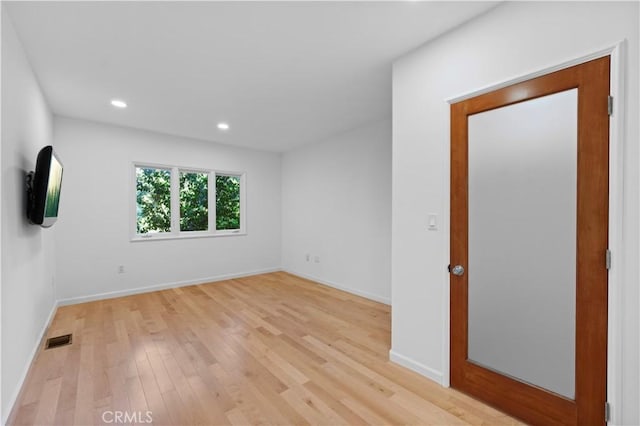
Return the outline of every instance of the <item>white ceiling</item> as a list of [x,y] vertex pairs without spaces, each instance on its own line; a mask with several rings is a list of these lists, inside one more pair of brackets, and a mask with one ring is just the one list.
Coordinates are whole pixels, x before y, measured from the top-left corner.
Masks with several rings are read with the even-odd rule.
[[[391,115],[391,62],[404,53],[494,6],[493,2],[4,2],[52,109],[57,114],[265,150],[285,151]],[[108,103],[113,98],[125,99],[130,107],[118,111]],[[221,120],[232,125],[229,131],[221,132],[215,126]]]

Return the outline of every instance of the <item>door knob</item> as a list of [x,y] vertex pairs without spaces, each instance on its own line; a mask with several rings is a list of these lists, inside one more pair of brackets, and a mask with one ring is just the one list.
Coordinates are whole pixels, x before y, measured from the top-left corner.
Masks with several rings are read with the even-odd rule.
[[461,265],[455,265],[452,269],[452,271],[450,271],[454,274],[452,275],[461,276],[464,274],[464,267]]

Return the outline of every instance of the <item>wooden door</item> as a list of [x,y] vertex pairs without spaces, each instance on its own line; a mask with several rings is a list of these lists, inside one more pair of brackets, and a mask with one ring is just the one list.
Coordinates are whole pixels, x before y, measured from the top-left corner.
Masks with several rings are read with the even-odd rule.
[[[458,266],[451,275],[450,287],[451,337],[451,386],[532,424],[556,424],[593,425],[605,423],[607,346],[607,280],[609,124],[608,106],[610,58],[604,57],[471,98],[451,105],[451,269]],[[515,108],[527,109],[530,103],[564,98],[566,94],[574,98],[576,125],[567,125],[575,134],[575,148],[562,150],[574,156],[575,172],[567,173],[572,167],[558,167],[556,155],[541,155],[535,148],[513,160],[503,150],[518,154],[518,138],[498,142],[500,130],[490,130],[483,142],[493,147],[485,150],[475,145],[474,132],[482,133],[480,123],[486,117],[500,116]],[[555,114],[547,107],[539,107],[542,115],[547,114],[544,123],[527,123],[529,119],[496,121],[507,127],[525,126],[524,137],[541,128],[566,125],[563,114]],[[556,345],[570,348],[560,357],[551,357],[535,371],[534,364],[552,352],[535,339],[545,340],[552,336]],[[562,186],[570,196],[559,196],[548,202],[526,206],[531,197],[544,197]],[[531,215],[525,224],[503,214],[517,203],[526,205],[520,211]],[[555,204],[567,206],[572,216],[564,214],[570,226],[560,226]],[[545,288],[564,296],[536,298],[532,288]],[[490,288],[500,280],[504,281],[502,290],[487,298],[482,286]],[[534,374],[551,383],[564,374],[569,378],[556,387],[539,383]],[[559,285],[549,285],[549,269],[557,266]],[[491,357],[469,345],[481,346],[498,359],[479,362],[476,358]],[[536,174],[518,182],[518,172],[525,169]],[[560,318],[558,327],[549,325],[550,310]],[[569,235],[575,241],[556,243],[558,233]],[[570,368],[553,365],[563,357],[571,363]],[[558,261],[556,266],[548,266],[570,251],[569,261]],[[501,367],[521,359],[523,366]],[[514,325],[523,318],[534,324]],[[483,301],[479,308],[472,306],[476,299]],[[558,256],[546,256],[552,250],[558,250]],[[545,141],[551,151],[559,147]],[[531,278],[539,275],[544,278],[539,283]],[[533,147],[542,139],[532,138]],[[532,188],[528,194],[520,185]],[[569,297],[566,303],[558,301],[563,297]],[[483,320],[491,325],[482,329]],[[564,243],[569,249],[557,249]],[[568,329],[563,336],[558,329]],[[523,261],[517,256],[527,253]],[[571,314],[565,315],[564,304]],[[518,291],[529,296],[518,297]],[[560,285],[568,287],[560,292]]]

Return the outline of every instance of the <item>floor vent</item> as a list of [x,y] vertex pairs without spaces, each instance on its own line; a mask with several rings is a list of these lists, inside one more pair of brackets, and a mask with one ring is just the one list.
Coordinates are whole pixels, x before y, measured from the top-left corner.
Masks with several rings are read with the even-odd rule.
[[68,334],[66,335],[58,336],[47,339],[45,347],[45,350],[67,345],[71,344],[72,342],[72,334]]

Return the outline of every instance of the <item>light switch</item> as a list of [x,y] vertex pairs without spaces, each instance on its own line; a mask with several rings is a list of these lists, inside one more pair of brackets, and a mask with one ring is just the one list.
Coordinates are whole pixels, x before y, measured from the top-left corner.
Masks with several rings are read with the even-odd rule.
[[436,230],[438,229],[437,218],[437,214],[428,214],[428,230]]

